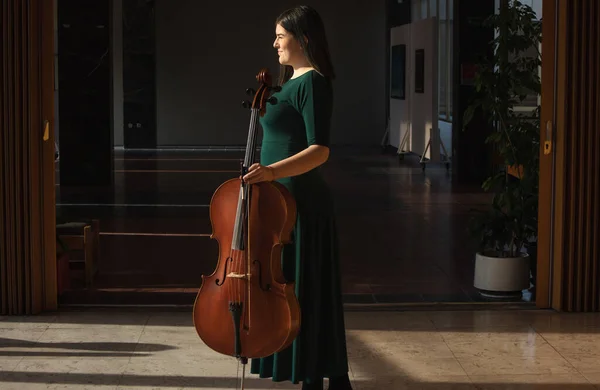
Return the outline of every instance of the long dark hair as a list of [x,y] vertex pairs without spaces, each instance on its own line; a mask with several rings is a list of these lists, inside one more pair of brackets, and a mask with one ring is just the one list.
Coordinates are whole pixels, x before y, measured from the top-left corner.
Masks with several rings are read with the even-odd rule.
[[[287,10],[280,14],[275,24],[279,24],[286,30],[292,34],[299,42],[310,65],[322,75],[331,80],[335,78],[334,68],[331,61],[327,39],[323,22],[317,11],[310,7],[305,5],[301,5]],[[279,85],[281,85],[290,79],[293,73],[293,67],[286,65],[281,65],[279,76]],[[307,41],[303,38],[306,37]]]

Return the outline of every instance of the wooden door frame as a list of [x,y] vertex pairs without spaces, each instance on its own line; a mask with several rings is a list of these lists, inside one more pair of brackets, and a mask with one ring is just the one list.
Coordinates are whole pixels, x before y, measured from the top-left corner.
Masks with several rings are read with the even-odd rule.
[[[540,136],[540,167],[538,233],[536,296],[536,307],[541,308],[550,308],[562,310],[563,242],[565,170],[565,144],[564,140],[566,95],[566,32],[567,10],[567,0],[543,0],[542,63],[541,123]],[[544,153],[546,140],[551,140],[551,149],[549,154]]]
[[54,156],[55,136],[54,94],[55,84],[54,61],[54,5],[56,0],[40,0],[39,4],[40,10],[39,14],[41,31],[39,48],[40,68],[40,80],[41,84],[40,95],[41,111],[42,117],[47,124],[47,137],[42,138],[41,165],[43,200],[42,198],[43,222],[43,251],[45,255],[43,261],[43,270],[42,311],[53,311],[58,309],[56,251],[56,231],[55,160]]

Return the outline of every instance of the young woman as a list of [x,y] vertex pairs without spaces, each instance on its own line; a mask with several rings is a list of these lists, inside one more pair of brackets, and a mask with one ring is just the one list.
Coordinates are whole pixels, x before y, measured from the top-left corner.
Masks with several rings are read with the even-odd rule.
[[282,264],[287,279],[296,281],[296,292],[301,308],[301,328],[299,336],[288,349],[267,358],[251,360],[251,373],[277,381],[302,382],[302,389],[323,389],[323,378],[329,378],[330,390],[350,390],[342,298],[337,236],[332,199],[328,186],[318,168],[329,158],[330,122],[333,101],[332,84],[334,71],[330,58],[326,36],[322,20],[315,10],[305,5],[282,12],[276,21],[276,38],[273,45],[277,50],[281,66],[279,84],[283,89],[273,94],[278,102],[268,105],[266,113],[260,122],[263,130],[263,138],[260,162],[251,166],[243,179],[249,184],[275,180],[285,185],[293,194],[297,204],[298,216],[293,235],[293,241],[283,249]]

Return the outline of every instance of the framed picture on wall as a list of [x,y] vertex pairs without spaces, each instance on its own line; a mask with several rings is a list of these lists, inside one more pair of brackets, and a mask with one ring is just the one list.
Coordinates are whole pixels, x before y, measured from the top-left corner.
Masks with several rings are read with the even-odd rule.
[[391,62],[390,66],[391,76],[390,78],[391,82],[390,90],[391,98],[394,99],[405,100],[406,60],[406,45],[402,44],[392,46],[391,51]]
[[415,93],[424,93],[424,49],[419,49],[415,51]]

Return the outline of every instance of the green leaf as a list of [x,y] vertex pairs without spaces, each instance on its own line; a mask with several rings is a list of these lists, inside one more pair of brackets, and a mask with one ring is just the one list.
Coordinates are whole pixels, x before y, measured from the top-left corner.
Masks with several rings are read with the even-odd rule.
[[[541,90],[539,71],[541,56],[539,49],[541,38],[541,23],[535,20],[536,15],[532,8],[517,0],[510,0],[507,9],[486,19],[483,24],[499,32],[490,43],[495,50],[491,59],[483,57],[476,65],[474,96],[463,115],[463,131],[473,119],[476,113],[487,120],[494,130],[486,138],[485,142],[493,147],[494,152],[505,165],[483,182],[481,187],[486,191],[494,194],[492,202],[487,210],[473,217],[469,229],[481,248],[503,251],[507,248],[506,255],[517,253],[533,237],[537,236],[537,219],[539,179],[540,117],[541,108],[538,104],[529,112],[515,108],[531,96],[539,95]],[[508,166],[522,166],[524,176],[520,180],[510,177],[505,171]]]

